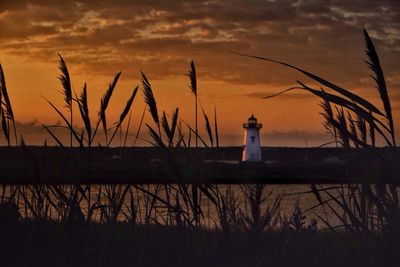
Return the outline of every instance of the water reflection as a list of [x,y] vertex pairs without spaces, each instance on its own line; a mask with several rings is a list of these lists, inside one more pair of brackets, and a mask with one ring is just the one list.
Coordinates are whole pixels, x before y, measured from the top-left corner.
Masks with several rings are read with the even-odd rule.
[[[194,188],[190,185],[121,185],[4,185],[0,187],[0,203],[15,202],[21,218],[26,219],[49,219],[59,221],[85,221],[105,223],[118,221],[143,224],[154,223],[173,225],[179,224],[190,225],[199,225],[211,228],[220,227],[223,216],[233,212],[238,216],[250,216],[254,211],[248,189],[255,185],[216,185]],[[278,200],[278,208],[274,218],[278,223],[290,219],[297,204],[305,216],[305,223],[309,224],[313,218],[319,220],[319,228],[325,227],[320,218],[324,218],[334,225],[338,223],[332,211],[323,209],[308,185],[278,185],[266,185],[263,189],[258,203],[261,214],[269,211]],[[195,193],[198,197],[194,198]]]

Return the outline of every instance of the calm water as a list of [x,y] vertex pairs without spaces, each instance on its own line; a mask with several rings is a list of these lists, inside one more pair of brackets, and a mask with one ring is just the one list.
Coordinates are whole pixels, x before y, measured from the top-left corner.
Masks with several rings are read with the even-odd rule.
[[[167,223],[169,216],[167,208],[162,200],[167,200],[176,206],[175,194],[171,193],[168,200],[164,185],[143,185],[140,191],[136,188],[127,189],[127,185],[92,185],[87,188],[84,184],[81,191],[76,191],[73,186],[60,186],[56,187],[44,186],[40,187],[24,186],[19,187],[13,186],[0,187],[0,197],[4,200],[12,197],[18,205],[21,216],[26,217],[43,216],[58,220],[65,217],[65,207],[72,201],[79,201],[82,214],[86,219],[89,215],[92,221],[103,221],[115,215],[118,221],[130,221],[132,214],[136,214],[136,221],[143,224],[148,216],[152,217],[151,222]],[[265,201],[262,206],[262,210],[268,209],[274,202],[277,197],[282,196],[279,213],[281,217],[290,217],[297,202],[305,213],[307,222],[314,218],[318,220],[320,229],[324,227],[322,221],[318,219],[318,215],[327,218],[333,225],[338,223],[333,213],[328,210],[324,211],[322,207],[315,207],[318,203],[317,199],[310,191],[310,185],[267,185],[264,191]],[[200,203],[204,216],[204,224],[210,227],[218,226],[218,216],[216,208],[206,196],[202,195]],[[229,187],[233,193],[238,208],[243,212],[249,211],[243,191],[240,185],[219,185],[218,190],[223,196]],[[152,203],[153,199],[150,194],[156,194],[160,198]],[[180,202],[183,210],[185,206],[181,198]],[[154,204],[154,210],[148,207]],[[170,185],[176,189],[178,185]]]

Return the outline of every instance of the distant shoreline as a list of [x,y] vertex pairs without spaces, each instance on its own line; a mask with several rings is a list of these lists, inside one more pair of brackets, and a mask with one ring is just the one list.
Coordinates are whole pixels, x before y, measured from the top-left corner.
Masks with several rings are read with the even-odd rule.
[[[191,183],[195,180],[199,183],[211,184],[216,183],[228,184],[245,183],[290,184],[327,183],[387,183],[383,180],[363,180],[362,175],[356,175],[363,172],[364,167],[346,156],[346,151],[341,148],[290,148],[262,147],[263,163],[256,163],[250,162],[240,163],[242,147],[204,148],[179,148],[165,149],[152,147],[120,148],[95,147],[89,148],[34,147],[0,147],[0,182],[6,184],[62,184],[81,183],[94,184],[175,183]],[[365,149],[352,149],[350,152],[362,157],[368,157],[371,152]],[[381,148],[373,153],[384,153],[390,148]],[[352,173],[351,179],[347,174],[350,168]]]

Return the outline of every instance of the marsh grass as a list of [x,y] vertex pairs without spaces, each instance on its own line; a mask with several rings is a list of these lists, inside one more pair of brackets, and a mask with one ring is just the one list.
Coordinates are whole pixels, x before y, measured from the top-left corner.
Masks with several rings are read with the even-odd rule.
[[[256,184],[243,186],[239,194],[229,187],[198,183],[200,160],[196,155],[185,159],[185,169],[178,166],[174,151],[190,147],[193,137],[197,148],[200,142],[206,148],[219,147],[217,112],[214,106],[214,128],[198,97],[197,78],[195,64],[191,62],[189,72],[189,86],[195,97],[195,127],[180,118],[179,107],[170,114],[160,110],[155,97],[156,93],[146,75],[141,71],[141,83],[146,105],[140,120],[136,136],[132,142],[135,147],[147,109],[151,115],[153,123],[145,123],[149,136],[148,142],[161,149],[168,168],[180,179],[194,181],[190,184],[119,184],[97,185],[85,184],[55,185],[43,184],[37,161],[22,141],[21,145],[34,168],[37,182],[31,185],[1,185],[0,190],[0,228],[4,241],[0,245],[9,257],[3,261],[11,265],[24,261],[14,253],[23,251],[31,261],[60,265],[89,266],[112,266],[136,263],[140,265],[156,264],[160,265],[183,264],[197,266],[211,265],[218,266],[271,265],[279,266],[283,264],[319,266],[321,261],[330,258],[328,265],[374,265],[385,261],[396,262],[390,255],[398,245],[399,221],[399,160],[396,152],[396,140],[390,101],[379,59],[368,33],[364,30],[369,64],[383,104],[383,112],[369,101],[316,75],[286,63],[256,56],[250,57],[277,63],[299,71],[326,88],[315,89],[301,81],[295,86],[273,96],[295,90],[306,91],[320,98],[325,128],[333,134],[335,144],[346,150],[348,162],[364,162],[366,182],[361,184],[347,184],[331,187],[311,185],[310,191],[316,198],[325,215],[317,215],[330,231],[317,231],[317,221],[306,222],[306,212],[296,203],[290,216],[280,214],[281,195],[273,198],[268,186]],[[85,82],[79,97],[73,93],[70,74],[63,58],[60,54],[60,76],[65,104],[69,114],[65,114],[50,101],[45,100],[64,122],[62,127],[70,131],[70,146],[75,142],[81,147],[92,146],[99,128],[102,127],[105,135],[104,149],[108,149],[129,113],[127,130],[130,126],[132,106],[139,87],[135,85],[117,121],[110,128],[107,110],[121,73],[117,73],[101,99],[97,120],[92,123],[88,103],[88,90]],[[3,132],[10,147],[10,124],[14,131],[16,145],[18,141],[14,118],[5,82],[4,74],[0,64],[1,74],[0,106]],[[208,141],[198,132],[198,101],[202,110]],[[376,136],[384,139],[391,150],[384,154],[376,153]],[[77,104],[84,128],[80,129],[74,126],[73,107]],[[42,125],[62,150],[64,145],[53,131],[55,125]],[[329,220],[327,213],[334,214],[342,225],[333,225]],[[40,248],[47,251],[48,259],[38,259]],[[359,155],[351,155],[352,147],[365,150]],[[350,182],[353,174],[350,168],[347,173]],[[216,211],[216,218],[210,218],[211,211]],[[387,258],[383,261],[378,259],[382,254]]]
[[[69,110],[70,114],[70,125],[73,125],[73,117],[72,100],[73,102],[72,93],[72,89],[70,77],[68,69],[66,64],[63,58],[60,54],[58,54],[60,59],[59,65],[59,69],[61,72],[59,79],[62,85],[63,89],[63,93],[64,97],[65,105]],[[72,134],[72,129],[70,129],[70,144],[71,148],[72,146],[73,137],[72,139],[73,132]]]
[[[369,101],[344,88],[291,64],[263,57],[235,53],[243,56],[279,64],[295,70],[303,74],[325,88],[315,89],[301,81],[296,81],[299,85],[264,98],[271,98],[290,91],[297,90],[307,91],[321,99],[322,114],[325,120],[324,127],[333,135],[335,144],[340,145],[347,153],[346,159],[350,167],[347,172],[349,183],[332,189],[322,185],[312,185],[310,192],[314,194],[319,203],[325,210],[331,210],[340,221],[342,225],[334,226],[330,223],[328,218],[319,217],[334,233],[339,226],[350,234],[359,242],[366,247],[378,244],[388,249],[399,247],[399,242],[387,237],[400,235],[400,205],[399,201],[400,161],[396,144],[395,132],[390,99],[379,58],[368,32],[364,28],[363,32],[365,41],[367,60],[365,61],[372,72],[371,76],[375,84],[381,100],[383,111]],[[355,166],[362,166],[364,183],[356,184],[351,183]],[[376,135],[385,141],[385,145],[390,148],[384,153],[380,153],[376,147]],[[356,155],[350,151],[352,147],[363,152]]]
[[[107,223],[115,223],[121,220],[134,224],[146,224],[180,225],[187,227],[198,227],[202,228],[212,223],[205,218],[202,201],[207,201],[213,205],[218,205],[219,193],[217,185],[202,185],[195,182],[191,185],[184,184],[172,185],[123,185],[115,184],[94,186],[81,184],[61,185],[49,185],[41,184],[42,175],[38,167],[38,163],[27,147],[23,145],[27,156],[33,162],[37,183],[30,185],[4,186],[2,201],[7,202],[16,202],[21,209],[21,219],[65,222],[69,224],[78,224],[94,222]],[[92,124],[88,102],[88,87],[85,82],[79,96],[73,91],[70,73],[63,57],[59,55],[60,61],[59,70],[65,106],[68,110],[68,115],[65,114],[49,100],[45,100],[64,122],[62,126],[46,125],[42,124],[44,128],[61,148],[66,147],[52,129],[60,127],[70,130],[70,147],[76,142],[80,147],[91,147],[100,126],[104,129],[105,138],[104,149],[108,148],[130,112],[139,87],[135,86],[118,119],[110,129],[108,125],[107,110],[121,74],[119,71],[108,87],[100,101],[97,121]],[[193,128],[179,117],[179,111],[177,107],[170,116],[163,110],[160,116],[151,83],[142,71],[142,90],[149,112],[152,116],[155,127],[147,124],[150,140],[153,145],[164,149],[165,159],[177,177],[187,180],[189,175],[192,180],[196,182],[198,163],[196,158],[188,164],[194,168],[188,174],[182,172],[176,164],[174,157],[174,150],[183,147],[189,147],[192,134],[206,146],[209,146],[199,134],[197,130]],[[73,113],[73,105],[77,105],[84,128],[80,129],[74,126]],[[207,132],[213,148],[213,138],[210,120],[202,107]],[[191,83],[197,94],[197,84],[194,63],[191,63]],[[215,108],[214,113],[215,137],[218,141],[217,117]],[[134,143],[136,143],[144,118],[145,112],[143,112]],[[8,123],[3,128],[9,138]],[[4,95],[5,82],[2,82],[2,95]],[[9,119],[3,113],[3,122]],[[188,132],[181,126],[187,125]],[[130,114],[127,129],[130,127]]]
[[255,239],[244,233],[239,233],[227,239],[221,232],[201,229],[187,229],[180,227],[165,227],[158,225],[137,225],[133,227],[128,224],[119,223],[113,224],[90,224],[73,226],[59,223],[26,221],[20,224],[12,230],[0,229],[3,241],[0,246],[3,253],[1,262],[5,265],[18,266],[27,264],[45,266],[153,266],[157,265],[170,266],[307,266],[320,266],[323,261],[325,266],[373,266],[378,263],[385,265],[386,259],[379,260],[379,254],[369,255],[364,255],[356,249],[350,250],[336,241],[336,237],[328,233],[315,234],[310,232],[267,232]]
[[10,121],[12,126],[14,134],[15,142],[18,145],[17,131],[14,116],[14,114],[9,96],[7,88],[6,83],[4,72],[1,63],[0,65],[0,108],[1,118],[2,130],[5,137],[7,141],[8,146],[11,146],[10,131]]

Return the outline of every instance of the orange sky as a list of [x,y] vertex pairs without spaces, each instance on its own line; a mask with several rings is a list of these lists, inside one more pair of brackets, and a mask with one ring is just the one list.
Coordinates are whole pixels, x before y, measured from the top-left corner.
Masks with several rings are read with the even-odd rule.
[[[379,54],[393,102],[394,116],[398,119],[400,104],[400,9],[396,1],[312,1],[142,1],[107,1],[107,5],[91,1],[52,1],[48,0],[28,1],[20,0],[14,1],[2,0],[0,4],[0,61],[5,72],[9,93],[22,134],[26,134],[27,143],[41,143],[46,135],[42,131],[39,136],[32,134],[40,128],[31,122],[35,120],[50,124],[58,120],[57,116],[45,102],[42,95],[62,108],[61,86],[58,80],[58,51],[65,58],[70,72],[74,89],[79,93],[84,82],[88,83],[89,105],[94,120],[101,97],[117,70],[123,72],[110,105],[109,121],[117,119],[133,87],[140,82],[140,70],[144,71],[152,83],[159,109],[171,113],[174,107],[179,107],[181,118],[191,123],[193,116],[193,98],[189,89],[186,75],[191,59],[195,60],[198,72],[199,93],[202,104],[211,117],[215,105],[218,111],[221,142],[225,145],[240,145],[242,132],[241,125],[253,112],[263,124],[263,145],[304,145],[306,139],[312,145],[319,145],[329,138],[324,135],[317,98],[298,92],[293,92],[278,98],[263,101],[261,97],[295,85],[296,80],[309,81],[303,76],[283,67],[233,55],[226,50],[232,50],[284,60],[307,69],[366,97],[380,106],[377,93],[364,62],[362,27],[366,27],[373,38]],[[144,106],[142,94],[133,103],[133,133]],[[205,128],[201,119],[200,128]]]

